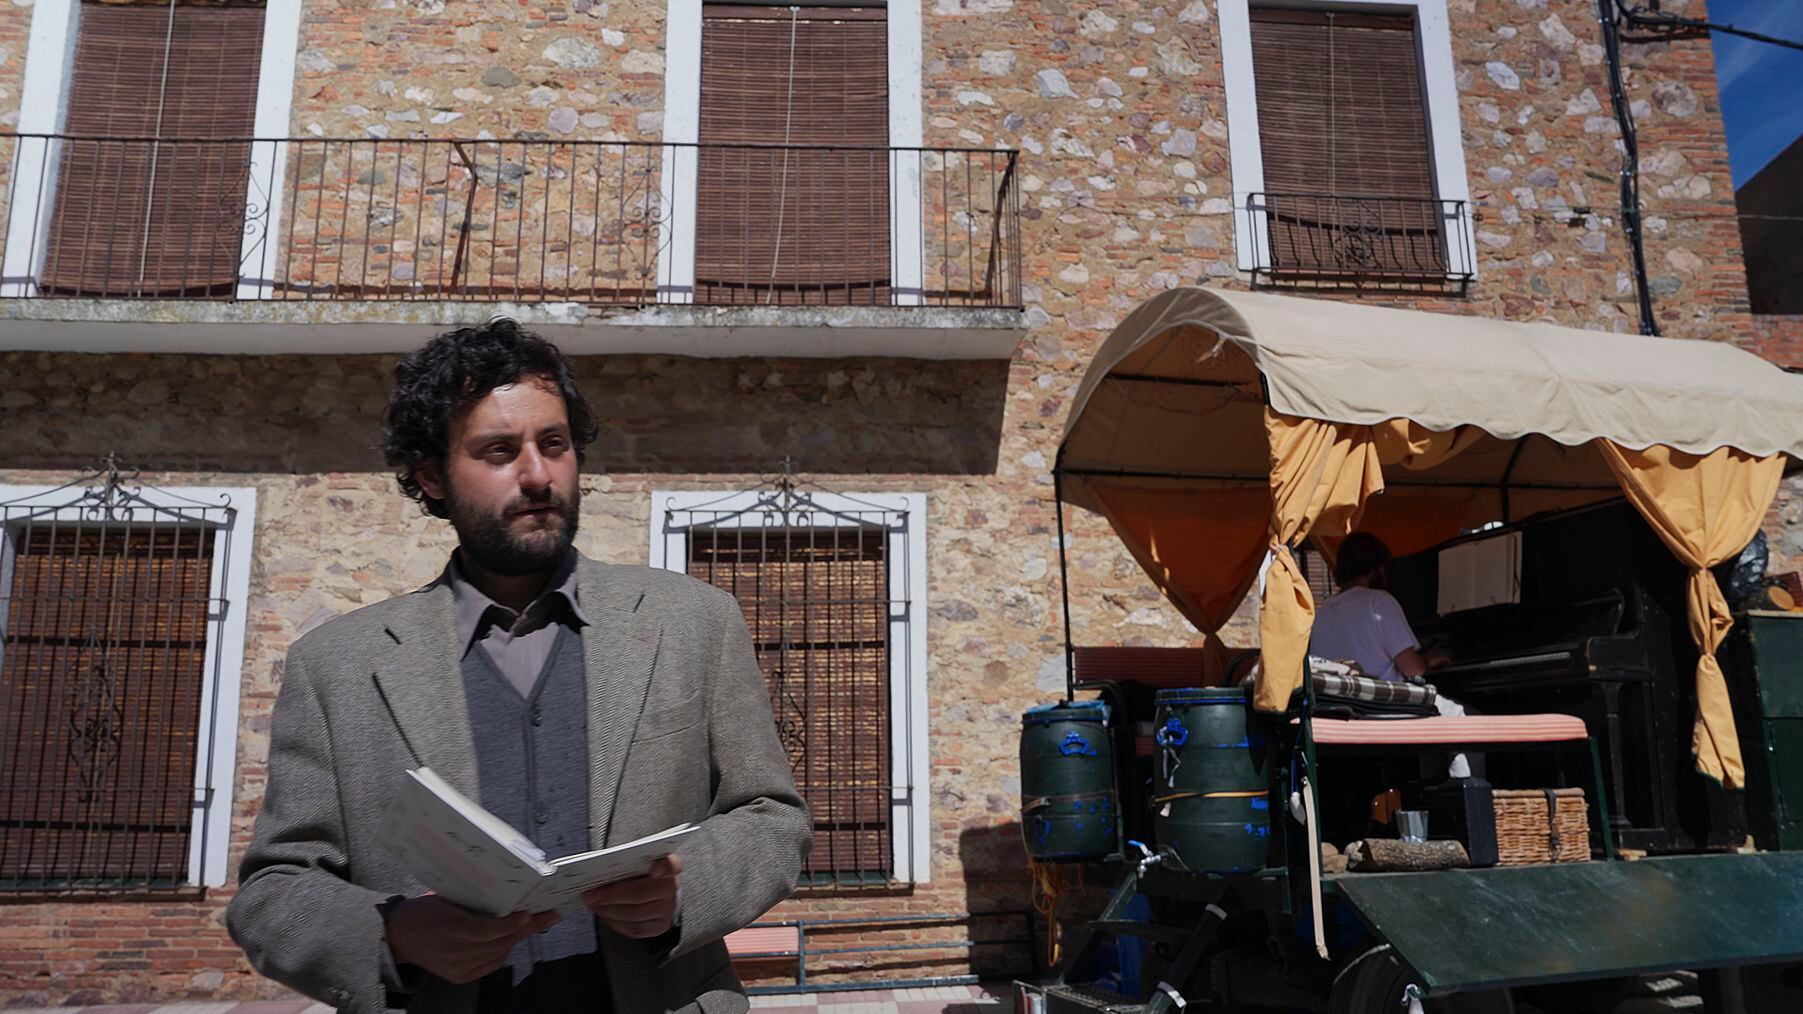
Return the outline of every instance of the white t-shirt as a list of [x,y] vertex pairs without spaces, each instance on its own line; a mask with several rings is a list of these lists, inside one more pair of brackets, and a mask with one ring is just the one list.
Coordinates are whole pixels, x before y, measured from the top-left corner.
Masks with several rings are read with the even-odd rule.
[[1386,591],[1354,586],[1342,590],[1318,605],[1310,641],[1309,654],[1326,659],[1355,661],[1366,674],[1389,680],[1399,680],[1403,677],[1394,664],[1394,658],[1404,650],[1420,647],[1398,601]]

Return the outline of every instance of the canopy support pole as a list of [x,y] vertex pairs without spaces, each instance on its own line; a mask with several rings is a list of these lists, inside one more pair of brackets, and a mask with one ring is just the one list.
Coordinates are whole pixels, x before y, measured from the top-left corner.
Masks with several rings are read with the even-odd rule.
[[1510,494],[1511,478],[1528,439],[1526,435],[1517,439],[1499,482],[1501,520],[1505,525],[1511,523]]
[[1055,466],[1053,474],[1057,524],[1058,554],[1060,569],[1066,679],[1065,703],[1070,703],[1074,698],[1074,649],[1072,639],[1068,568],[1064,519],[1064,500],[1062,494],[1063,472]]

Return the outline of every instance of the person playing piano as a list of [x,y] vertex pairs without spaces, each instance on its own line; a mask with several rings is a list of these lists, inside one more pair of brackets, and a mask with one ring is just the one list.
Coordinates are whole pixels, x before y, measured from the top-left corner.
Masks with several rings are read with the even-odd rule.
[[[1421,682],[1424,674],[1447,665],[1451,658],[1436,649],[1423,652],[1398,600],[1387,590],[1391,554],[1386,544],[1371,532],[1353,531],[1340,543],[1332,574],[1339,591],[1318,604],[1308,652],[1312,656],[1356,663],[1365,674],[1383,680]],[[1472,773],[1469,757],[1455,753],[1450,759],[1446,770],[1451,777],[1469,777]],[[1463,704],[1436,693],[1436,708],[1441,715],[1465,715]]]

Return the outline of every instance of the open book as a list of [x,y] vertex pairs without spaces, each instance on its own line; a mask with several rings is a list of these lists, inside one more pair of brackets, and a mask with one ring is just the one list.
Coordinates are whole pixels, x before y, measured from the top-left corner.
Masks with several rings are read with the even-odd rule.
[[462,794],[428,768],[412,769],[391,802],[377,837],[423,884],[448,900],[478,912],[497,917],[521,911],[534,913],[579,904],[579,895],[595,887],[644,874],[655,861],[674,852],[683,838],[698,828],[686,823],[636,840],[598,850],[548,860],[528,837]]

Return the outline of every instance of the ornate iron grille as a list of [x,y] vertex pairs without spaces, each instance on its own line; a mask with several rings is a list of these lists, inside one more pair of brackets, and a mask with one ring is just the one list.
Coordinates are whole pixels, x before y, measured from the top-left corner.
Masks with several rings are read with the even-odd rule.
[[1264,239],[1261,261],[1253,270],[1259,284],[1332,289],[1386,287],[1464,290],[1472,275],[1456,265],[1473,263],[1467,215],[1462,201],[1411,198],[1287,193],[1250,194],[1246,209],[1251,234]]
[[207,780],[199,776],[211,738],[201,727],[205,691],[225,610],[215,591],[215,560],[229,559],[231,504],[182,503],[166,492],[154,503],[110,466],[94,487],[78,488],[85,479],[47,494],[0,504],[0,780],[0,889],[54,891],[85,889],[163,889],[185,887],[204,862]]
[[885,885],[894,878],[895,836],[908,830],[894,826],[895,798],[892,680],[906,618],[907,512],[870,503],[851,510],[828,510],[785,480],[749,509],[665,509],[665,532],[687,535],[683,563],[689,574],[734,594],[744,612],[791,769],[814,818],[814,842],[802,870],[803,885],[838,887]]

